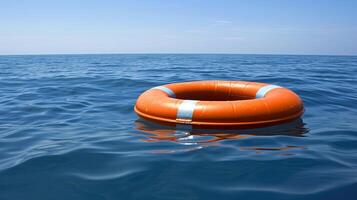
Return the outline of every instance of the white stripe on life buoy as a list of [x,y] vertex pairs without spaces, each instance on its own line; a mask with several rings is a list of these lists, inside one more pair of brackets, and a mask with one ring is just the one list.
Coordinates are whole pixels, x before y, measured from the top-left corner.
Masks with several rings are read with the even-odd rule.
[[265,86],[264,86],[258,90],[256,94],[256,98],[262,98],[270,91],[277,88],[281,88],[280,86],[274,85],[267,85]]
[[162,86],[158,86],[150,89],[152,90],[153,89],[157,89],[162,91],[168,94],[170,97],[175,98],[176,96],[174,92],[170,89],[166,87]]
[[191,122],[192,120],[193,113],[195,108],[196,104],[198,101],[194,100],[183,100],[178,109],[176,120],[186,122]]

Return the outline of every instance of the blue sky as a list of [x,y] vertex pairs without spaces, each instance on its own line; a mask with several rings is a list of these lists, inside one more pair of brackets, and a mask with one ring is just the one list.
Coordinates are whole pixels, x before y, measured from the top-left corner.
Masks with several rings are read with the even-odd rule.
[[357,1],[305,0],[170,0],[89,0],[85,1],[75,0],[48,1],[42,0],[25,0],[11,1],[0,1],[0,54],[52,54],[75,53],[247,53],[284,54],[322,54],[357,55]]

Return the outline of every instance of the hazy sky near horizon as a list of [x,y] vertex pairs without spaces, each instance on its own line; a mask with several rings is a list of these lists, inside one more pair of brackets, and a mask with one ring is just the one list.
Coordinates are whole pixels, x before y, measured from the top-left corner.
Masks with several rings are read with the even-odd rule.
[[145,0],[138,1],[130,0],[76,0],[49,1],[45,0],[18,0],[14,1],[0,1],[0,54],[52,54],[75,53],[253,53],[282,54],[324,54],[357,55],[357,1],[349,0],[340,1],[336,0],[297,0],[293,1],[281,0]]

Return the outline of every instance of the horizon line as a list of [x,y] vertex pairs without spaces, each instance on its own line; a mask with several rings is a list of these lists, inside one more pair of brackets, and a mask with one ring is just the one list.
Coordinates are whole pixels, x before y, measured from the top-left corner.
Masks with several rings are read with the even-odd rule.
[[146,55],[198,55],[270,55],[275,56],[273,55],[286,56],[353,56],[357,56],[357,54],[314,54],[284,53],[224,53],[220,52],[214,53],[192,52],[185,53],[175,52],[170,53],[156,52],[150,52],[152,53],[144,52],[121,52],[116,53],[112,52],[114,53],[31,53],[9,54],[0,54],[0,56],[40,56],[71,55]]

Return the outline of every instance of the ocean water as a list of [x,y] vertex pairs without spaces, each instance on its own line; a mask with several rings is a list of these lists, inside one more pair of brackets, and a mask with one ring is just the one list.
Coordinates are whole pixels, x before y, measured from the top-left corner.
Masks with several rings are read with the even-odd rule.
[[[357,57],[349,56],[225,55],[62,55],[30,56],[0,56],[0,200],[49,199],[53,200],[74,199],[98,200],[105,199],[315,199],[357,199]],[[245,130],[194,130],[189,132],[155,124],[139,119],[133,110],[136,99],[143,91],[155,86],[175,82],[210,79],[255,81],[279,85],[295,91],[304,101],[305,113],[301,119],[289,123],[265,128]]]

